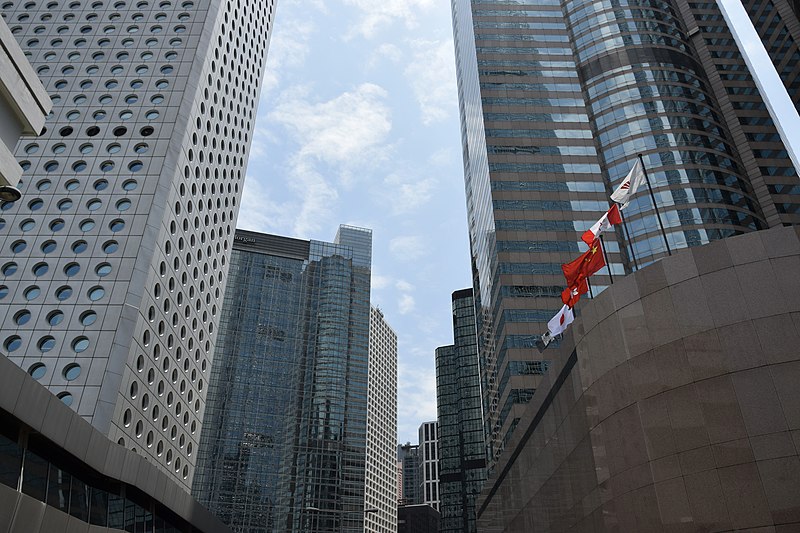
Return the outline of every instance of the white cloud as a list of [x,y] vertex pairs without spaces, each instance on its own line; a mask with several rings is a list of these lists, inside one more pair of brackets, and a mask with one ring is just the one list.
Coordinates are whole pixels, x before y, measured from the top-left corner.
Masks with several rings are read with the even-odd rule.
[[397,63],[403,59],[403,52],[397,45],[390,43],[384,43],[373,50],[373,51],[368,62],[369,67],[374,67],[384,59],[390,61],[388,62]]
[[261,91],[262,99],[280,84],[280,73],[285,74],[287,70],[294,68],[300,68],[304,66],[310,51],[310,39],[316,28],[309,20],[289,19],[285,20],[281,18],[279,23],[275,27],[271,36]]
[[277,232],[288,229],[286,225],[292,218],[293,207],[287,203],[278,203],[273,200],[274,196],[263,180],[251,175],[247,175],[244,184],[241,206],[237,222],[237,227],[262,232]]
[[291,87],[283,92],[274,109],[269,115],[271,120],[283,125],[294,139],[300,144],[299,157],[310,158],[329,164],[338,165],[341,171],[352,171],[356,167],[384,159],[387,153],[379,148],[391,130],[391,111],[386,103],[387,93],[381,86],[365,83],[326,102],[313,102],[309,100],[308,88]]
[[394,173],[386,177],[381,188],[378,193],[382,198],[393,214],[397,215],[411,212],[428,202],[431,198],[434,189],[438,181],[432,177],[416,179],[412,176]]
[[436,385],[435,370],[419,364],[418,361],[433,361],[432,353],[419,353],[413,353],[409,361],[415,361],[411,364],[406,364],[401,360],[398,365],[398,433],[401,437],[405,435],[415,435],[418,427],[424,421],[437,420]]
[[406,68],[404,73],[412,89],[421,111],[423,124],[427,125],[447,119],[451,113],[457,111],[457,93],[453,43],[452,39],[444,41],[415,40],[411,42],[413,57],[412,61]]
[[376,35],[380,29],[397,21],[404,23],[407,28],[413,28],[417,26],[417,20],[422,11],[427,11],[437,3],[433,0],[345,0],[345,4],[355,7],[361,15],[356,25],[352,28],[348,37],[359,34],[366,38],[370,38]]
[[395,288],[400,291],[407,292],[413,291],[414,290],[414,286],[407,281],[405,280],[397,280],[395,283]]
[[422,238],[418,236],[402,236],[391,239],[389,246],[391,253],[398,259],[406,261],[411,261],[419,258],[425,253],[425,244]]
[[391,277],[382,275],[376,273],[374,267],[371,274],[371,288],[374,290],[380,290],[388,288],[391,282]]
[[415,300],[413,296],[409,294],[401,294],[398,303],[398,309],[401,315],[405,315],[409,313],[415,309]]

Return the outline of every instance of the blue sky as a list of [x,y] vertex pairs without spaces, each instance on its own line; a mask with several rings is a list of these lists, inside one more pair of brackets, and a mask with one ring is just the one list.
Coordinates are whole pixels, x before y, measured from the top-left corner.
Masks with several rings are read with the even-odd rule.
[[436,417],[434,348],[452,343],[450,294],[470,285],[469,253],[449,2],[438,0],[279,0],[277,8],[238,227],[299,238],[332,241],[340,222],[373,229],[373,261],[372,300],[399,336],[398,441],[417,441],[417,426]]

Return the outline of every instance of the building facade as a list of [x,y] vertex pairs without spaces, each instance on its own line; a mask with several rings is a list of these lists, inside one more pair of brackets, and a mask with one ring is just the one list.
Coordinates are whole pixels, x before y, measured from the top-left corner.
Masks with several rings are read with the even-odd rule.
[[421,458],[418,444],[407,443],[398,447],[398,459],[402,466],[402,491],[399,496],[398,501],[398,505],[414,505],[422,503],[421,490],[422,485],[421,476]]
[[536,396],[478,502],[478,531],[540,533],[572,531],[794,531],[800,529],[800,456],[797,445],[800,426],[800,351],[796,350],[800,337],[800,281],[800,234],[797,227],[781,227],[734,237],[677,253],[618,281],[594,301],[579,303],[580,315],[565,335],[563,347],[541,387],[549,393]]
[[[472,255],[487,454],[491,471],[536,393],[550,360],[561,352],[553,344],[543,356],[533,351],[537,339],[561,304],[558,297],[565,283],[560,267],[585,249],[578,236],[609,208],[609,194],[620,183],[640,153],[654,191],[652,197],[644,187],[624,213],[625,225],[604,237],[609,266],[592,278],[591,297],[611,284],[609,277],[630,273],[681,248],[699,246],[725,237],[796,222],[792,183],[795,171],[738,52],[727,40],[730,32],[720,19],[704,20],[708,5],[660,0],[620,4],[598,1],[519,0],[509,4],[483,0],[452,0],[457,72],[462,129],[466,195]],[[666,239],[662,234],[653,199],[658,208]],[[507,385],[500,393],[500,383],[508,373]]]
[[209,398],[192,494],[236,531],[269,533],[342,531],[353,532],[364,530],[370,304],[371,231],[342,225],[333,243],[301,240],[237,230],[231,260],[231,276],[221,310],[218,355],[209,380]]
[[439,436],[439,466],[440,532],[475,533],[475,501],[481,490],[486,477],[486,450],[484,436],[474,301],[472,289],[465,289],[452,293],[452,304],[454,345],[436,348],[437,403]]
[[420,472],[420,491],[421,503],[428,505],[439,511],[439,479],[438,475],[439,465],[438,442],[438,426],[436,421],[424,422],[419,429],[419,450]]
[[187,490],[191,487],[220,313],[219,304],[227,278],[229,260],[274,11],[274,0],[241,3],[230,0],[59,0],[22,2],[11,0],[1,4],[0,11],[53,101],[53,110],[39,139],[20,143],[15,153],[23,169],[22,200],[0,204],[4,226],[0,231],[0,249],[4,258],[0,271],[0,346],[15,362],[109,438],[148,458]]
[[368,397],[367,401],[367,445],[364,531],[372,533],[397,533],[398,471],[396,456],[397,416],[397,336],[385,319],[381,310],[371,306],[370,313]]

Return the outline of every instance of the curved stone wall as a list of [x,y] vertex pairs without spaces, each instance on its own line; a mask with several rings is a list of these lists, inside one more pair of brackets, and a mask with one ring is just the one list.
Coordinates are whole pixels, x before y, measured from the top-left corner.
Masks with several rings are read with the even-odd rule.
[[616,283],[594,300],[580,305],[578,318],[553,365],[478,502],[479,532],[524,532],[585,531],[678,532],[748,530],[787,532],[800,529],[800,231],[793,228],[778,228],[743,235],[701,247],[681,251],[628,277],[615,279]]

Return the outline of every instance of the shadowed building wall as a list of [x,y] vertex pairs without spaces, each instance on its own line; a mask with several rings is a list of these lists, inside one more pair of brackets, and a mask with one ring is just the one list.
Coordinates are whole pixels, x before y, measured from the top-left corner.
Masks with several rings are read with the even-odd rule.
[[740,236],[675,254],[618,281],[595,300],[578,305],[579,314],[539,391],[478,501],[478,528],[484,532],[633,532],[741,530],[764,527],[771,531],[796,531],[800,526],[800,289],[800,233],[794,228],[776,228]]

